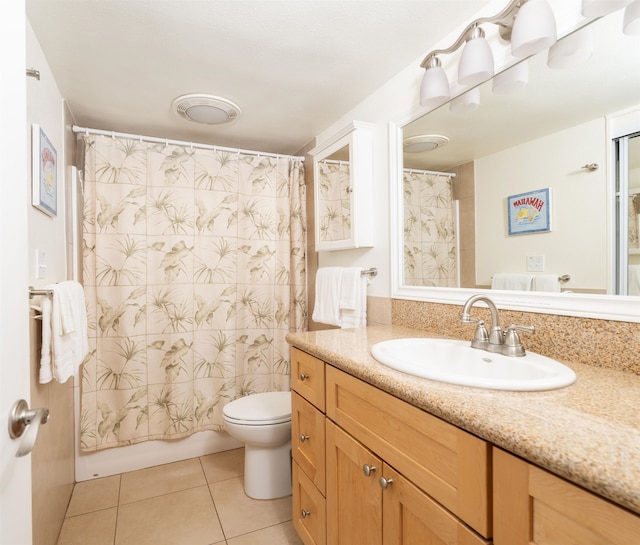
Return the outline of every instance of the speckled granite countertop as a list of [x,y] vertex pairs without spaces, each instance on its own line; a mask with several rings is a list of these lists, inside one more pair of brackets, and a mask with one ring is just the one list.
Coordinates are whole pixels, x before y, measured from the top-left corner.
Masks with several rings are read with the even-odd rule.
[[640,376],[628,373],[566,362],[577,374],[577,381],[571,386],[558,390],[522,393],[480,389],[451,385],[411,376],[391,369],[377,362],[370,354],[370,347],[379,341],[404,337],[430,337],[429,333],[396,326],[375,326],[359,329],[329,330],[287,334],[287,342],[389,393],[509,451],[640,514]]

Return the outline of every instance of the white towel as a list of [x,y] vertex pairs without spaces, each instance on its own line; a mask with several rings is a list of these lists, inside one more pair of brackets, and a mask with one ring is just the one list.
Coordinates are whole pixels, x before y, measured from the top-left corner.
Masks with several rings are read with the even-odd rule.
[[312,318],[315,322],[338,326],[341,326],[340,311],[340,296],[342,280],[343,267],[326,267],[318,269],[316,276],[316,288],[314,309]]
[[41,303],[42,309],[42,343],[40,375],[39,379],[40,383],[46,383],[54,379],[62,383],[66,382],[70,377],[76,375],[81,364],[88,352],[88,338],[87,319],[83,287],[76,281],[66,281],[58,284],[46,286],[54,293],[51,297],[44,296]]
[[533,287],[533,275],[525,274],[520,274],[498,273],[493,276],[491,287],[492,289],[509,290],[531,291]]
[[640,296],[640,265],[629,265],[628,284],[628,295]]
[[343,301],[347,301],[350,306],[353,302],[353,306],[347,307],[342,304],[340,313],[341,319],[341,328],[353,328],[366,327],[367,323],[367,287],[369,283],[369,277],[361,275],[361,268],[354,268],[355,270],[346,269],[343,275],[344,280],[345,274],[351,277],[347,283],[343,282],[343,289],[353,290],[353,293],[342,297]]
[[559,277],[558,275],[545,274],[541,275],[534,275],[533,288],[534,291],[557,292],[561,292]]
[[342,310],[356,310],[360,304],[360,293],[362,282],[362,269],[358,267],[348,267],[343,269],[341,280],[340,299],[339,308]]

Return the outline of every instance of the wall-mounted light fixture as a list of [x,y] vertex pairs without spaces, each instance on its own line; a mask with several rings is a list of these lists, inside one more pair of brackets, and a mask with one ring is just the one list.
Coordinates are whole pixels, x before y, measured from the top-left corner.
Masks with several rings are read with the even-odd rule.
[[549,47],[557,41],[557,33],[555,19],[547,0],[512,0],[501,12],[492,17],[479,18],[469,24],[455,42],[448,48],[431,51],[424,59],[421,65],[425,70],[420,92],[420,104],[433,107],[441,104],[450,98],[450,87],[446,74],[442,68],[439,56],[453,53],[464,45],[459,64],[458,79],[462,85],[473,86],[492,77],[494,73],[494,61],[492,52],[481,25],[489,24],[498,25],[501,39],[510,41],[512,55],[516,57],[526,57]]

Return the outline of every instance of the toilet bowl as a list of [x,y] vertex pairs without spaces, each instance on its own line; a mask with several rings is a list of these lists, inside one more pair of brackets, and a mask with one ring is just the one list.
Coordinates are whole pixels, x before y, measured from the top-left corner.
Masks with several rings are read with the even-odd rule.
[[244,483],[245,494],[254,499],[272,499],[290,495],[292,490],[291,477],[291,393],[287,392],[270,392],[254,394],[236,399],[223,407],[223,418],[226,431],[233,437],[245,444]]

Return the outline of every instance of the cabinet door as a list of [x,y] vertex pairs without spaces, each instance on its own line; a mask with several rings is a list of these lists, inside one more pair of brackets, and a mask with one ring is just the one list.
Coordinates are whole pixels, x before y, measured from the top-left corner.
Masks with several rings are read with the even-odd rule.
[[637,545],[640,541],[640,517],[616,505],[504,451],[494,448],[494,545]]
[[312,481],[321,493],[325,494],[325,416],[298,394],[292,392],[292,456],[298,463],[300,467]]
[[[326,422],[327,447],[326,459],[327,489],[327,543],[334,545],[382,545],[382,490],[377,481],[382,472],[382,462],[366,448],[330,421]],[[365,465],[369,474],[365,475]]]
[[383,475],[386,488],[383,493],[383,538],[385,544],[402,545],[422,545],[429,544],[438,545],[442,544],[451,545],[485,545],[490,542],[482,538],[462,523],[458,519],[388,465],[384,464]]

